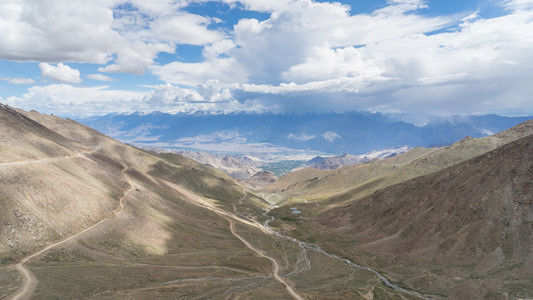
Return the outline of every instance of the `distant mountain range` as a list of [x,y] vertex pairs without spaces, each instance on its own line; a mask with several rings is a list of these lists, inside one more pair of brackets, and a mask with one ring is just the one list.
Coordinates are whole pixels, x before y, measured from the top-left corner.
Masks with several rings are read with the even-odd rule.
[[364,113],[354,112],[338,114],[248,114],[242,113],[211,115],[201,114],[175,114],[155,112],[151,113],[116,114],[79,119],[79,121],[124,142],[140,145],[147,145],[177,149],[215,151],[230,153],[273,153],[288,152],[297,150],[311,152],[338,154],[346,153],[353,154],[361,154],[376,150],[405,146],[416,147],[440,146],[450,144],[467,136],[482,137],[504,130],[531,118],[529,117],[504,117],[496,115],[472,116],[458,116],[443,118],[436,118],[421,127],[401,120],[397,117],[376,113]]
[[[225,172],[233,178],[243,181],[250,179],[255,175],[260,174],[256,177],[265,177],[265,172],[273,171],[272,175],[284,175],[298,169],[310,167],[311,168],[333,170],[343,166],[361,164],[376,159],[381,159],[395,156],[410,150],[409,145],[395,149],[388,149],[380,151],[373,151],[369,153],[357,156],[345,153],[341,155],[324,157],[322,156],[317,156],[307,161],[303,160],[288,160],[283,157],[262,154],[258,155],[224,154],[200,151],[179,151],[154,147],[145,147],[145,149],[161,153],[169,152],[179,154],[203,164],[215,167]],[[255,183],[255,187],[260,186]]]

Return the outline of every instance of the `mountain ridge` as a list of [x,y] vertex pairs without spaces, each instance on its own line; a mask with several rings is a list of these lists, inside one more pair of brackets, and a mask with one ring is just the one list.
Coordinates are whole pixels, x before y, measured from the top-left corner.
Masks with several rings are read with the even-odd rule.
[[[533,260],[533,203],[530,197],[533,192],[532,183],[533,157],[533,134],[492,151],[451,167],[386,188],[343,208],[334,208],[318,218],[322,224],[341,236],[344,230],[351,239],[360,242],[358,248],[382,257],[390,257],[406,264],[415,264],[439,266],[475,264],[474,274],[487,276],[493,271],[498,279],[517,263],[530,264]],[[476,298],[487,293],[480,290],[469,291],[469,283],[462,283],[451,289],[450,294],[455,298],[467,295]],[[532,278],[533,273],[525,266],[511,272],[521,278]],[[437,281],[433,284],[426,283],[433,293],[446,293]],[[344,225],[347,219],[356,220],[354,224]],[[506,289],[501,284],[490,290]],[[435,276],[442,282],[444,277]],[[445,274],[452,272],[449,267]],[[413,266],[403,266],[407,270]]]
[[528,119],[527,117],[503,117],[494,115],[445,118],[419,126],[403,121],[396,116],[358,112],[339,114],[275,114],[269,113],[257,114],[199,115],[174,115],[158,112],[144,115],[111,115],[80,119],[82,123],[90,125],[98,130],[128,143],[165,147],[173,147],[177,149],[214,150],[224,152],[238,152],[242,153],[296,150],[317,151],[335,154],[346,152],[354,155],[367,153],[373,150],[392,148],[407,145],[413,147],[421,146],[426,147],[437,144],[450,144],[466,136],[481,137],[506,129]]

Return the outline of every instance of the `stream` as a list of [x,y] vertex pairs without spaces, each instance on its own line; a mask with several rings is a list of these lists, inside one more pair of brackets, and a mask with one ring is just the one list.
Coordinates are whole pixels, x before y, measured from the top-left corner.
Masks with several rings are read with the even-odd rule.
[[[359,265],[351,261],[350,260],[328,252],[324,250],[319,246],[310,244],[289,236],[284,235],[276,231],[269,226],[269,223],[275,219],[272,215],[270,218],[264,222],[263,226],[277,236],[291,241],[298,244],[302,250],[302,252],[298,258],[295,270],[285,276],[293,275],[311,269],[311,264],[307,256],[307,250],[314,251],[322,254],[334,259],[341,261],[354,268],[369,271],[373,273],[387,286],[395,290],[426,300],[434,300],[434,298],[429,298],[415,291],[407,290],[392,283],[384,276],[372,268]],[[298,267],[300,261],[306,260],[306,266],[303,268]],[[266,218],[269,211],[268,211],[263,214]]]

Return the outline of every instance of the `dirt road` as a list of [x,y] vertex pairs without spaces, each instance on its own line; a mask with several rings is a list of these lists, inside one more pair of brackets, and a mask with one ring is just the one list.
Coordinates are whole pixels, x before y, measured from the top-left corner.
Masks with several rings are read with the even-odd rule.
[[279,282],[284,286],[287,291],[294,299],[303,300],[303,299],[291,286],[286,283],[284,279],[279,276],[279,270],[280,268],[278,262],[273,258],[269,256],[262,251],[256,248],[252,245],[240,235],[236,233],[235,228],[233,221],[229,218],[227,218],[230,224],[230,229],[233,235],[243,242],[245,246],[256,253],[260,256],[265,258],[271,261],[273,267],[272,274],[275,280]]
[[[294,299],[303,300],[303,299],[284,279],[280,277],[279,272],[280,268],[277,261],[252,245],[235,231],[234,221],[240,222],[240,223],[260,229],[265,234],[271,235],[274,233],[267,229],[261,224],[254,220],[249,220],[241,218],[234,214],[213,205],[201,199],[196,195],[170,182],[166,181],[166,183],[170,185],[181,193],[188,197],[194,203],[207,209],[228,220],[230,224],[230,229],[233,235],[239,239],[245,246],[260,256],[265,258],[271,261],[273,267],[272,274],[273,278],[284,286],[287,291]],[[246,191],[243,191],[244,195],[239,201],[241,202],[246,196]]]
[[[125,177],[128,182],[130,187],[119,200],[119,207],[113,213],[111,217],[106,218],[91,226],[73,235],[48,246],[41,250],[22,259],[15,267],[17,271],[21,274],[23,281],[21,287],[8,298],[12,300],[26,299],[30,299],[37,285],[38,281],[30,270],[25,265],[27,262],[53,248],[74,239],[96,227],[107,220],[114,218],[122,212],[124,208],[124,204],[123,201],[129,193],[134,188],[133,184],[129,178]],[[129,169],[125,165],[122,171],[123,175]],[[78,157],[83,156],[80,153]],[[53,159],[47,159],[48,162]]]
[[80,153],[74,156],[70,156],[70,155],[58,157],[46,158],[34,160],[25,161],[13,162],[2,162],[0,163],[0,167],[3,166],[14,166],[25,165],[41,163],[48,163],[53,162],[70,159],[75,158],[79,158],[83,157],[83,153]]

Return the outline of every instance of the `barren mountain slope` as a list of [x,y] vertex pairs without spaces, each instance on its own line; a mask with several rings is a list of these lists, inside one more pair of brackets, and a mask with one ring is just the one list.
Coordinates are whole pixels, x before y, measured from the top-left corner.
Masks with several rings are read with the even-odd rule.
[[253,189],[257,189],[265,187],[274,182],[279,178],[273,173],[268,171],[259,171],[252,176],[247,180],[241,180],[242,184]]
[[199,151],[200,152],[184,151],[180,151],[179,154],[192,159],[203,164],[207,164],[224,171],[233,178],[240,179],[248,179],[260,170],[257,168],[260,164],[245,157],[240,157],[221,154],[216,154]]
[[[334,207],[300,225],[295,233],[316,240],[319,244],[358,261],[378,268],[405,286],[417,286],[428,294],[458,299],[515,298],[530,298],[533,293],[533,135],[531,135],[454,166],[380,190],[369,196],[345,206]],[[302,208],[304,219],[307,212]]]
[[339,168],[335,170],[319,170],[312,168],[308,168],[289,173],[265,188],[261,191],[268,193],[276,193],[284,196],[289,199],[292,197],[296,197],[310,201],[322,200],[333,195],[348,191],[358,185],[382,176],[389,174],[395,170],[402,167],[416,159],[437,150],[433,148],[427,149],[418,147],[398,156],[370,162],[353,166],[347,166]]
[[49,157],[64,156],[72,153],[72,150],[77,151],[77,145],[71,141],[46,127],[19,113],[13,108],[0,104],[0,123],[3,125],[0,128],[0,162],[4,162],[30,160],[45,156]]

